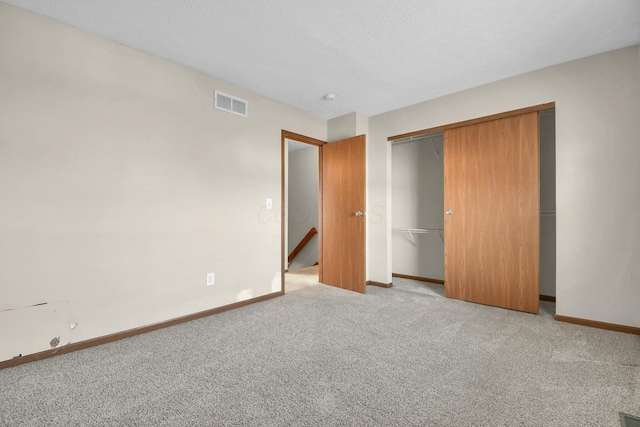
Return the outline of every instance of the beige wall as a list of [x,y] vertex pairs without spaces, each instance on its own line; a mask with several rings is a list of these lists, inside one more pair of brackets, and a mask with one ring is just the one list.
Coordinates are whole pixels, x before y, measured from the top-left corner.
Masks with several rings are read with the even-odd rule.
[[327,123],[327,142],[333,142],[368,133],[368,117],[356,112],[347,114],[330,119]]
[[[280,130],[284,129],[326,140],[326,122],[202,74],[59,23],[0,3],[0,325],[3,334],[1,359],[48,348],[53,334],[74,342],[141,326],[279,291],[280,247]],[[249,101],[248,119],[213,109],[212,95],[215,88]],[[24,317],[43,325],[60,324],[61,330],[32,335],[15,311],[24,310]],[[39,303],[57,304],[59,311],[24,309]],[[215,272],[215,286],[204,286],[207,272]],[[264,210],[265,198],[273,198],[274,210]],[[79,324],[69,332],[68,323]]]
[[[640,300],[640,192],[636,189],[640,178],[640,47],[633,46],[525,74],[370,118],[369,123],[369,170],[388,178],[390,173],[388,136],[394,135],[549,102],[556,101],[556,149],[557,271],[556,275],[557,313],[561,315],[639,327],[638,304]],[[369,241],[370,279],[383,282],[392,279],[389,264],[391,243],[390,192],[388,188],[372,186],[369,193],[370,202],[381,205],[389,216],[377,224],[369,223],[369,235],[376,235],[376,242]]]
[[327,121],[327,142],[331,143],[352,137],[358,135],[356,134],[357,128],[357,123],[358,113],[355,112],[336,117]]

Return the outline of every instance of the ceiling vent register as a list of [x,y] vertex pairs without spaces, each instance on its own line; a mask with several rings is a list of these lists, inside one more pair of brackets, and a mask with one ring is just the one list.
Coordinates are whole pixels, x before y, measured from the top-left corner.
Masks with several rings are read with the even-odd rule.
[[214,107],[219,110],[225,111],[227,112],[245,117],[248,117],[248,105],[247,101],[241,99],[222,92],[216,90],[214,93]]

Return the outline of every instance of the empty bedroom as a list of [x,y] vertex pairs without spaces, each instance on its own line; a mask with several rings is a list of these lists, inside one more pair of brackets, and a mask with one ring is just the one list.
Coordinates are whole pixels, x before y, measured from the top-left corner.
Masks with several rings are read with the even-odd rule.
[[0,0],[0,425],[5,426],[284,426],[512,426],[640,426],[640,2],[635,0],[501,1],[271,1],[88,1]]

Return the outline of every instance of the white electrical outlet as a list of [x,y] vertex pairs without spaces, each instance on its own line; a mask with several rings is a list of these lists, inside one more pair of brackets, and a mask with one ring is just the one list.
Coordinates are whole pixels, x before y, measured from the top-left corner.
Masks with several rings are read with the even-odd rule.
[[207,276],[207,280],[206,282],[207,286],[210,286],[214,285],[214,273],[208,273]]

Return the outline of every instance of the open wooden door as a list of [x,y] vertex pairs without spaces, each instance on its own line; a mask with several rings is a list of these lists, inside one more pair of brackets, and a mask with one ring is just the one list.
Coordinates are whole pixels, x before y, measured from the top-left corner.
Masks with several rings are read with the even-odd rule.
[[445,258],[445,292],[447,297],[534,313],[538,313],[539,303],[539,133],[538,113],[534,112],[506,118],[445,130],[444,154]]
[[365,262],[366,202],[365,197],[366,181],[365,135],[351,138],[321,146],[322,194],[321,223],[322,243],[320,269],[320,279],[322,283],[362,293],[366,292]]

